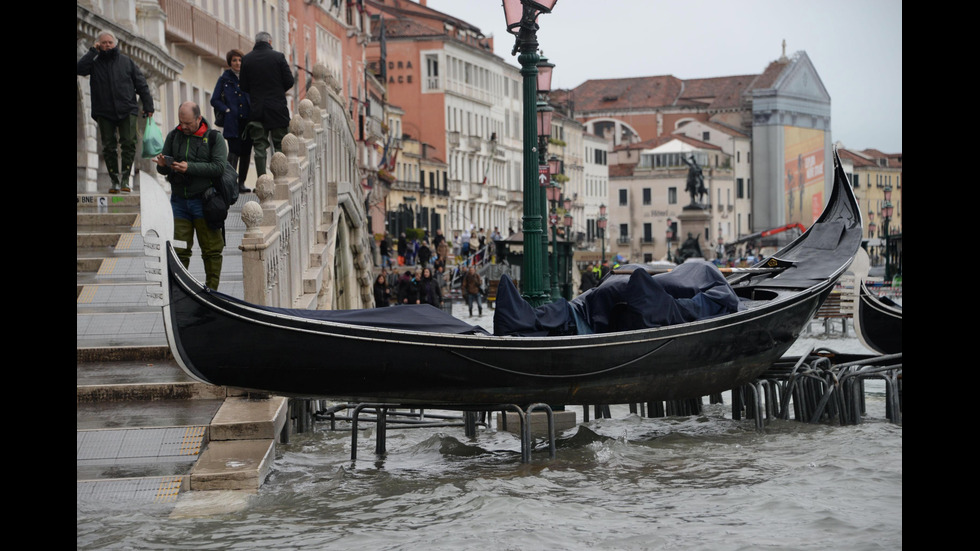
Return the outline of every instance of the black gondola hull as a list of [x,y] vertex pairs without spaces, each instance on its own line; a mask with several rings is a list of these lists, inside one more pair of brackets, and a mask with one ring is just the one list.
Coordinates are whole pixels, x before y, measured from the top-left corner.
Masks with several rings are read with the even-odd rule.
[[790,268],[733,276],[728,281],[743,305],[737,312],[698,321],[632,331],[556,337],[516,337],[419,330],[339,322],[335,318],[257,306],[208,290],[185,270],[168,241],[162,249],[165,324],[171,348],[178,362],[191,376],[208,383],[291,396],[355,401],[437,405],[551,404],[604,404],[693,398],[732,389],[756,379],[789,349],[851,262],[861,240],[861,214],[836,155],[835,183],[828,204],[819,220],[791,244],[756,265],[760,269],[776,259]]
[[902,352],[902,308],[887,304],[868,289],[862,281],[860,288],[859,295],[857,323],[859,324],[858,333],[861,341],[869,348],[882,354],[894,354]]
[[[556,339],[470,335],[449,335],[379,329],[289,318],[227,301],[203,288],[182,270],[175,255],[171,255],[170,314],[175,330],[175,346],[190,372],[199,379],[214,384],[266,391],[289,396],[324,397],[342,400],[437,404],[557,403],[588,404],[689,398],[727,390],[753,380],[787,350],[833,286],[829,283],[762,308],[677,327]],[[212,344],[233,337],[238,344],[234,352]]]

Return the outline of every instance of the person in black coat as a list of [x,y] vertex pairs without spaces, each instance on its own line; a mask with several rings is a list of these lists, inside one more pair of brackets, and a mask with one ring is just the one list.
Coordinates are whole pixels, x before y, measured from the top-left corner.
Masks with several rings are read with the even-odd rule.
[[387,232],[384,237],[380,240],[379,245],[379,252],[381,257],[382,263],[382,268],[387,268],[391,267],[389,245]]
[[417,254],[418,258],[419,265],[424,268],[428,265],[432,255],[432,252],[428,245],[428,242],[423,242],[419,247]]
[[402,258],[402,262],[408,263],[406,257],[407,255],[408,243],[405,232],[402,232],[397,242],[397,255]]
[[216,123],[220,113],[223,120],[219,125],[223,127],[223,135],[228,145],[228,162],[237,170],[240,194],[252,191],[244,185],[251,162],[252,141],[249,137],[241,138],[249,119],[250,109],[250,96],[241,89],[239,77],[244,54],[241,50],[233,49],[226,54],[226,61],[229,67],[218,79],[210,101],[215,113]]
[[[137,101],[137,93],[142,104],[142,113],[144,117],[152,116],[154,109],[153,99],[145,77],[134,61],[120,52],[115,36],[110,32],[102,30],[94,44],[77,63],[77,76],[89,76],[90,84],[92,117],[97,123],[103,146],[102,154],[111,183],[109,193],[130,192],[131,169],[135,159],[138,136],[137,123],[141,105]],[[121,157],[121,170],[119,163]]]
[[593,265],[590,264],[581,274],[581,281],[579,289],[580,293],[588,290],[594,288],[597,284],[595,273],[593,269]]
[[254,156],[257,176],[261,176],[266,173],[266,162],[270,141],[276,151],[281,151],[281,141],[288,131],[290,117],[285,93],[294,85],[294,79],[284,55],[272,49],[271,34],[263,31],[256,34],[256,42],[252,51],[244,56],[240,76],[240,85],[242,90],[249,94],[250,102],[250,120],[246,127],[247,136],[252,139],[255,151]]
[[419,304],[419,281],[411,270],[406,270],[398,282],[397,295],[397,300],[399,304]]
[[430,268],[424,268],[419,286],[419,293],[420,303],[425,304],[429,304],[438,308],[442,307],[442,290],[440,282]]
[[378,275],[373,288],[375,303],[375,307],[377,308],[390,306],[390,298],[391,294],[388,285],[386,275],[382,273]]

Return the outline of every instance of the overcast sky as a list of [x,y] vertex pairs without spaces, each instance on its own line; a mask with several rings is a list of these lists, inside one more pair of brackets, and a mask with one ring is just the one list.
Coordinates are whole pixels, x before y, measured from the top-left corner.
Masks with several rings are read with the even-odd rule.
[[[558,0],[553,13],[540,15],[538,37],[541,51],[555,66],[553,88],[573,88],[590,79],[671,75],[683,79],[758,74],[782,55],[782,42],[785,38],[788,57],[801,50],[807,53],[831,98],[831,137],[853,151],[872,147],[887,153],[902,153],[902,0],[687,0],[670,2],[658,0]],[[515,38],[506,32],[501,0],[428,0],[429,7],[469,22],[495,38],[495,53],[518,67],[517,56],[511,56]]]

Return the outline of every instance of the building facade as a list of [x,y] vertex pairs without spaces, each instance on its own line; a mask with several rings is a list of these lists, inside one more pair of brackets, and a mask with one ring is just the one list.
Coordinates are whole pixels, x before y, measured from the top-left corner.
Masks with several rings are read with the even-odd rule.
[[448,233],[470,227],[515,227],[521,219],[520,180],[520,156],[522,151],[520,81],[519,70],[492,53],[492,41],[472,25],[417,3],[404,0],[365,0],[364,4],[375,20],[373,40],[369,48],[370,65],[386,82],[389,102],[402,108],[402,139],[414,139],[427,146],[428,158],[444,160],[447,166],[446,182],[448,191],[446,219],[427,220],[428,226],[439,226]]
[[[902,195],[902,154],[886,154],[874,149],[867,149],[859,151],[849,150],[838,144],[838,150],[862,212],[864,245],[869,254],[873,266],[880,266],[884,261],[884,250],[886,239],[902,235],[903,206]],[[891,193],[889,202],[892,207],[892,213],[886,226],[884,212],[886,189]]]
[[[684,80],[669,75],[665,76],[590,80],[573,89],[551,94],[556,102],[561,103],[592,133],[609,140],[624,162],[635,165],[640,160],[628,158],[636,143],[659,147],[655,140],[680,132],[718,149],[710,161],[727,159],[728,167],[711,167],[712,172],[728,171],[725,178],[712,178],[718,187],[708,190],[714,211],[712,223],[701,244],[718,246],[717,238],[731,240],[755,231],[799,221],[808,226],[819,213],[831,182],[830,99],[805,51],[788,58],[784,53],[760,74]],[[624,226],[641,240],[645,234],[643,226],[632,228],[633,219],[621,221],[614,218],[626,212],[618,210],[610,215],[608,231],[617,232],[616,243],[629,240],[620,230]],[[611,184],[609,204],[619,206],[618,190]],[[611,170],[611,180],[626,173],[635,178],[630,168]],[[670,209],[669,203],[655,206],[660,213]]]

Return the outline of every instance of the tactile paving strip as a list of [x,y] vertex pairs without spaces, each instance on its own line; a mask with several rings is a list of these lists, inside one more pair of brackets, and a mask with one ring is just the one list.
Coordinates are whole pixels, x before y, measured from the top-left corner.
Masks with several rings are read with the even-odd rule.
[[167,503],[175,502],[187,478],[186,476],[166,476],[158,477],[88,481],[77,481],[77,499],[83,500],[90,499],[102,501],[110,500],[133,500],[146,502]]
[[[196,426],[132,429],[77,431],[77,464],[81,467],[95,465],[126,465],[142,459],[167,460],[190,463],[197,460],[204,442],[207,426]],[[167,503],[175,501],[188,477],[184,475],[129,478],[87,480],[77,481],[77,499],[121,499]]]
[[77,431],[77,460],[79,465],[89,462],[101,464],[110,464],[114,461],[141,458],[187,457],[193,461],[200,452],[207,427],[198,425],[184,427],[145,428],[106,430]]

